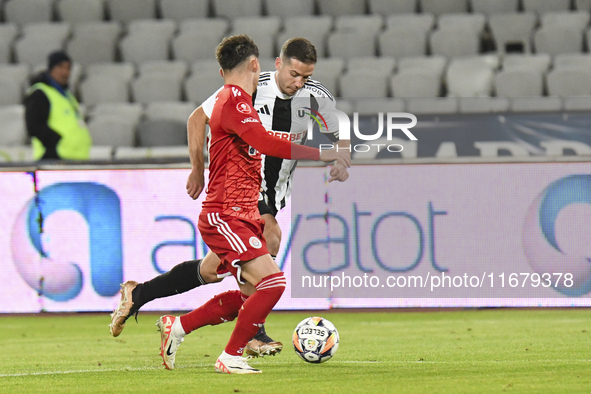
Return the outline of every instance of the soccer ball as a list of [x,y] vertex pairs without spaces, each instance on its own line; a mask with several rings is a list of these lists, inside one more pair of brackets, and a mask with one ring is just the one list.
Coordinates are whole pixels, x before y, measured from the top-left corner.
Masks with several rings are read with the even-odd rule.
[[295,329],[293,335],[292,340],[295,352],[305,361],[311,363],[321,363],[326,361],[333,357],[338,348],[339,342],[339,335],[337,330],[331,322],[321,317],[309,317],[300,322]]

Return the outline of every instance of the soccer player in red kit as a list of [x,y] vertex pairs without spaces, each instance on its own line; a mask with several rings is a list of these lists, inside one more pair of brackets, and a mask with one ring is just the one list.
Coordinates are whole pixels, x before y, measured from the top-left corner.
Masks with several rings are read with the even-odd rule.
[[161,352],[165,366],[172,360],[185,334],[206,325],[215,325],[238,318],[229,342],[215,364],[216,372],[248,374],[262,372],[249,366],[242,356],[245,345],[256,333],[280,298],[285,288],[285,278],[267,250],[263,231],[264,225],[258,210],[258,200],[262,177],[261,172],[261,153],[275,157],[297,160],[301,159],[318,160],[329,162],[337,161],[345,167],[351,166],[347,153],[334,150],[323,151],[270,136],[260,122],[257,112],[252,108],[252,95],[257,86],[260,72],[258,49],[252,40],[243,34],[224,39],[217,48],[216,56],[222,70],[225,86],[218,94],[210,120],[211,137],[209,142],[210,172],[206,199],[199,217],[198,228],[205,243],[221,260],[217,274],[233,274],[241,290],[227,292],[217,295],[197,309],[179,318],[167,315],[161,317],[157,324],[161,332]]

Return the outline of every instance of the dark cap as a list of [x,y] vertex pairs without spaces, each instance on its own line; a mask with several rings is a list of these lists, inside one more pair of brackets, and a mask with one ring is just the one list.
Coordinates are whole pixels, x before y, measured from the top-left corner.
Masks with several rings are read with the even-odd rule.
[[57,65],[61,63],[66,61],[71,63],[72,61],[71,59],[65,51],[56,51],[49,54],[48,59],[47,71],[49,71]]

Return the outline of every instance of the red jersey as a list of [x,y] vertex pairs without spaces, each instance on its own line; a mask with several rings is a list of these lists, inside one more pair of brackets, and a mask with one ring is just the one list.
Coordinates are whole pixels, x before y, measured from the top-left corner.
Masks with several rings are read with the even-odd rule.
[[225,85],[223,89],[218,93],[212,114],[209,122],[211,134],[209,144],[209,183],[206,191],[207,197],[203,204],[205,210],[221,211],[223,214],[248,219],[258,219],[260,215],[257,207],[262,178],[261,173],[261,154],[240,138],[242,134],[256,126],[262,127],[257,113],[252,107],[252,97],[239,87],[234,85]]

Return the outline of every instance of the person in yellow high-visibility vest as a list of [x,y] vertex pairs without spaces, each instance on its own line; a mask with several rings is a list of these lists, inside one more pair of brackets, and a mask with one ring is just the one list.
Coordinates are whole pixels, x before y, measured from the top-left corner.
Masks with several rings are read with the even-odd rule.
[[33,150],[33,156],[35,160],[55,159],[74,160],[88,160],[92,141],[89,131],[79,110],[79,104],[68,88],[72,61],[70,57],[63,51],[57,51],[49,54],[47,71],[41,73],[34,78],[24,102],[25,106],[25,118],[27,130],[30,137]]

